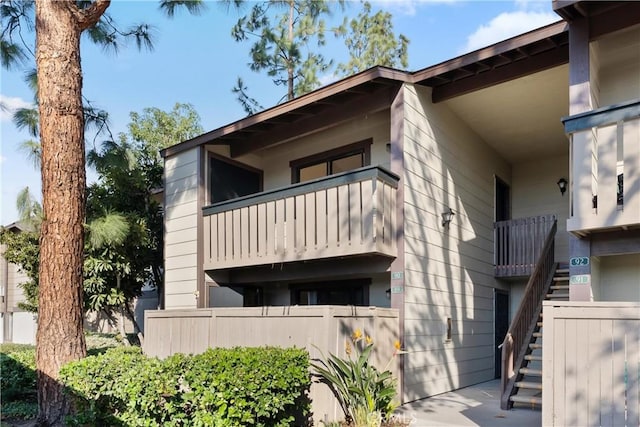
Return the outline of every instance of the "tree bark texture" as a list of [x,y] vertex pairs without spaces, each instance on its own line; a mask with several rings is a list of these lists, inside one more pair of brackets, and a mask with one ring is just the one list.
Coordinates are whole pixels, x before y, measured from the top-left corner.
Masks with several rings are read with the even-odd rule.
[[82,75],[80,61],[80,38],[82,30],[96,22],[108,5],[95,3],[85,10],[78,9],[74,1],[36,0],[36,56],[40,121],[41,163],[44,220],[41,227],[39,285],[39,299],[36,356],[38,385],[39,425],[63,425],[64,417],[70,410],[70,404],[63,394],[63,387],[58,381],[59,368],[66,363],[86,356],[86,346],[83,331],[82,267],[83,259],[86,181],[85,168],[84,125],[82,102]]

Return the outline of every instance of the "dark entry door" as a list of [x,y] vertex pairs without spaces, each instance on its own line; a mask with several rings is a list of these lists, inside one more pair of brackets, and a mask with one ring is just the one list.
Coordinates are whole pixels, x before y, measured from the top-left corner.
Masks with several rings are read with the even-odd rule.
[[495,290],[494,297],[494,336],[495,346],[494,344],[495,352],[495,378],[499,378],[501,375],[501,350],[497,347],[502,344],[509,327],[509,295],[507,291]]

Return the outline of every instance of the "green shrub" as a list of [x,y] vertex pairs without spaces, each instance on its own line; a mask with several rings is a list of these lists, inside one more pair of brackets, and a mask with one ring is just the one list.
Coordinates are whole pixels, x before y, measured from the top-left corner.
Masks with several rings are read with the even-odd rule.
[[309,415],[310,403],[307,395],[310,384],[308,353],[301,349],[255,348],[211,349],[202,354],[193,356],[178,354],[161,361],[155,358],[147,358],[136,348],[116,348],[99,355],[68,364],[61,371],[61,378],[74,398],[77,412],[69,422],[76,425],[181,426],[284,426],[305,424]]
[[38,411],[38,406],[37,401],[15,401],[7,402],[3,401],[2,406],[2,419],[26,420],[36,418]]
[[17,344],[1,344],[0,349],[0,387],[2,395],[3,411],[3,416],[6,414],[5,403],[20,400],[28,401],[36,399],[36,382],[35,359],[35,350],[33,346]]

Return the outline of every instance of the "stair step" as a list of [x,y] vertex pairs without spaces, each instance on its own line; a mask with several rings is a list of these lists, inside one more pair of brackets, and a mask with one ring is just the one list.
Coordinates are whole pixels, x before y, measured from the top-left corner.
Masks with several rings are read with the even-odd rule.
[[554,276],[553,279],[554,282],[562,282],[569,281],[569,276]]
[[514,395],[510,397],[510,400],[515,403],[523,403],[535,405],[542,405],[542,399],[541,397],[531,396],[522,396]]
[[546,295],[547,299],[554,299],[554,300],[566,298],[568,301],[569,297],[569,293],[567,292],[559,292],[557,293],[550,293]]
[[569,268],[557,268],[556,270],[556,274],[569,274]]
[[542,370],[538,369],[526,368],[520,368],[519,372],[525,375],[536,376],[542,376]]
[[519,388],[528,389],[542,390],[542,383],[540,382],[534,382],[520,381],[515,383],[515,386]]
[[531,348],[533,350],[538,349],[542,349],[542,344],[532,343],[530,345],[529,343],[529,348]]
[[530,361],[542,361],[542,356],[532,355],[533,354],[529,354],[524,356],[524,359]]
[[566,285],[554,285],[550,286],[550,290],[567,290],[569,289],[569,285],[568,284]]
[[540,321],[536,323],[538,324],[537,325],[538,327],[542,327],[543,325],[544,324]]
[[533,337],[540,338],[544,335],[540,332],[534,332],[533,335]]

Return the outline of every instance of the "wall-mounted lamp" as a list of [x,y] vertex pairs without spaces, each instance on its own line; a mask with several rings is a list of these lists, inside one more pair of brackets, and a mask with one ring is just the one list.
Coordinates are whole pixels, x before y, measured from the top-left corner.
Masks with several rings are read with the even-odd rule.
[[447,208],[449,209],[441,214],[442,218],[442,226],[448,228],[451,221],[455,213],[451,208]]
[[557,182],[557,184],[560,190],[562,196],[564,196],[564,194],[566,191],[568,182],[567,181],[565,178],[560,178]]
[[391,297],[391,290],[390,288],[385,291],[385,292],[387,299],[389,299],[390,301]]

